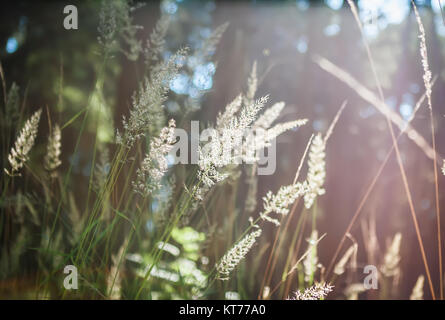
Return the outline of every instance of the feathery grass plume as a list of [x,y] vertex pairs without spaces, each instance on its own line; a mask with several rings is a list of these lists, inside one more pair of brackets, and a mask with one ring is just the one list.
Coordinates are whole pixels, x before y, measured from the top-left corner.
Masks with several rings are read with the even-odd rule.
[[222,258],[216,267],[218,274],[218,279],[223,280],[229,280],[229,275],[237,266],[250,250],[256,241],[256,240],[261,234],[261,229],[257,229],[246,236],[231,248]]
[[[136,61],[142,51],[141,41],[136,39],[136,33],[143,27],[133,24],[131,13],[139,7],[132,6],[132,1],[122,0],[107,0],[102,2],[99,17],[99,24],[98,29],[99,35],[98,39],[99,43],[103,48],[105,52],[111,52],[115,50],[120,50],[126,55],[129,60]],[[128,49],[122,47],[117,44],[120,39],[124,41]]]
[[[218,182],[227,178],[230,174],[219,170],[231,164],[240,164],[242,160],[252,165],[260,159],[255,155],[257,151],[269,146],[271,141],[284,132],[288,130],[305,124],[308,120],[304,119],[278,124],[271,128],[271,124],[275,121],[284,107],[282,102],[275,104],[257,119],[258,114],[268,100],[268,95],[265,96],[255,101],[254,98],[257,88],[258,81],[256,73],[257,65],[254,61],[251,73],[248,79],[248,89],[245,95],[240,94],[230,103],[226,107],[223,113],[219,113],[216,123],[216,133],[212,132],[211,142],[206,145],[206,150],[199,149],[199,170],[198,175],[208,189]],[[246,128],[253,128],[256,134],[249,132],[245,140]]]
[[[257,135],[256,139],[253,144],[249,141],[246,141],[246,145],[245,147],[248,151],[246,153],[252,152],[253,151],[248,149],[254,146],[257,150],[269,146],[271,141],[283,133],[291,129],[297,128],[307,123],[308,119],[299,119],[292,121],[277,124],[271,128],[272,123],[278,118],[285,106],[285,102],[278,102],[273,105],[269,108],[253,123],[252,128],[257,130]],[[258,132],[262,134],[263,136],[259,135]]]
[[163,13],[157,22],[155,27],[146,42],[146,47],[144,50],[145,65],[151,69],[149,70],[153,70],[162,62],[162,54],[165,49],[165,37],[167,33],[170,22],[170,17]]
[[200,168],[198,172],[198,177],[204,184],[203,188],[199,188],[194,191],[198,192],[201,195],[205,193],[213,186],[219,182],[223,181],[229,176],[227,173],[223,173],[219,172],[217,168],[214,164],[210,162],[210,158],[204,156],[201,151],[199,151],[200,159],[203,159],[199,163]]
[[132,182],[134,191],[145,197],[151,194],[155,190],[159,189],[161,185],[161,180],[168,168],[166,156],[172,148],[172,145],[176,142],[175,135],[175,122],[172,118],[169,122],[169,126],[162,129],[158,137],[155,137],[150,143],[150,149],[143,161],[142,161],[141,166],[137,171],[137,180]]
[[269,216],[273,213],[284,215],[288,215],[289,211],[288,207],[293,204],[296,199],[304,195],[310,190],[308,185],[306,181],[302,183],[298,182],[287,186],[281,186],[277,193],[273,194],[270,190],[263,199],[264,205],[263,211],[260,214],[261,219],[268,221],[278,226],[280,225],[280,222],[276,219]]
[[325,181],[326,174],[325,149],[326,145],[325,144],[320,133],[319,133],[314,137],[309,153],[307,181],[309,186],[309,192],[305,193],[304,198],[305,207],[308,209],[312,206],[315,200],[318,195],[323,195],[325,192],[323,185]]
[[[249,111],[247,107],[242,109],[238,118],[233,115],[239,110],[241,102],[239,95],[234,101],[227,106],[225,112],[219,115],[216,128],[222,137],[221,141],[216,140],[219,137],[215,137],[216,143],[217,150],[220,150],[227,161],[232,161],[235,159],[230,157],[231,153],[230,150],[240,150],[235,160],[241,159],[248,163],[253,163],[259,160],[255,155],[257,151],[269,146],[271,141],[286,131],[303,125],[307,123],[307,119],[302,119],[278,124],[271,128],[270,127],[277,117],[284,106],[284,103],[275,104],[270,108],[253,123],[259,110],[254,107],[262,108],[265,102],[260,99],[250,105],[253,108]],[[246,128],[252,128],[253,132],[248,132],[246,139],[242,140]]]
[[268,129],[277,118],[278,118],[285,106],[285,102],[277,102],[269,108],[254,122],[253,127],[255,128],[259,128]]
[[299,290],[295,292],[294,297],[287,299],[290,300],[320,300],[325,298],[329,293],[333,291],[333,286],[329,284],[325,283],[317,283],[312,286],[308,288],[305,289],[304,292],[299,291]]
[[317,267],[318,261],[317,248],[318,232],[317,230],[313,230],[309,239],[308,240],[308,253],[306,257],[303,261],[304,272],[305,278],[304,278],[306,282],[311,283],[312,283]]
[[307,119],[301,119],[297,120],[283,123],[280,123],[269,129],[265,130],[262,128],[255,128],[252,131],[248,132],[246,138],[243,142],[241,150],[241,159],[248,163],[254,163],[260,160],[259,159],[257,151],[271,146],[272,141],[280,135],[285,132],[291,129],[299,127],[307,123]]
[[431,83],[432,75],[429,67],[427,51],[426,42],[426,36],[423,24],[420,17],[419,13],[415,4],[412,0],[412,1],[414,11],[420,34],[419,33],[420,45],[420,51],[422,64],[424,72],[423,77],[424,83],[426,90],[426,94],[429,108],[432,109],[431,98],[432,87]]
[[[431,134],[432,140],[432,147],[434,151],[433,159],[435,190],[436,219],[437,223],[438,261],[439,259],[440,288],[440,298],[442,301],[444,297],[443,293],[444,291],[443,278],[443,267],[442,248],[440,212],[439,197],[439,191],[437,163],[437,159],[434,118],[431,99],[432,87],[432,76],[428,61],[425,30],[418,11],[414,1],[411,1],[415,14],[419,30],[420,48],[421,59],[424,72],[423,77],[429,109]],[[439,3],[440,7],[442,8],[441,4]]]
[[417,280],[410,296],[410,300],[423,300],[424,298],[424,293],[423,289],[424,285],[424,280],[425,280],[423,275],[420,275]]
[[[264,106],[268,99],[268,96],[264,96],[253,103],[249,105],[245,105],[240,111],[238,116],[231,117],[229,122],[220,121],[220,125],[216,129],[217,132],[212,132],[212,139],[206,146],[205,150],[199,148],[199,170],[198,175],[205,185],[209,188],[215,184],[227,178],[228,174],[219,172],[218,169],[237,162],[242,156],[242,154],[232,155],[232,151],[236,151],[241,149],[245,129],[249,128],[259,112]],[[234,108],[232,104],[227,107]]]
[[98,30],[99,34],[98,39],[99,44],[103,47],[106,52],[111,50],[116,44],[115,38],[117,31],[117,16],[116,7],[113,5],[115,1],[110,1],[102,0],[101,7],[99,15],[99,23]]
[[358,247],[357,243],[355,243],[348,248],[348,249],[343,256],[335,266],[334,269],[334,273],[338,275],[342,275],[345,271],[345,269],[346,265],[351,258],[354,259],[354,257],[357,253]]
[[223,113],[220,112],[217,118],[216,123],[216,127],[221,129],[228,126],[231,120],[237,112],[238,112],[242,105],[242,94],[239,94],[236,98],[225,107],[225,109]]
[[169,89],[169,82],[176,76],[179,69],[182,65],[187,49],[180,49],[176,54],[172,55],[168,61],[162,63],[160,67],[149,78],[145,78],[137,93],[133,95],[132,107],[128,121],[124,115],[123,120],[124,135],[123,138],[117,130],[116,142],[120,144],[124,144],[128,147],[132,146],[136,140],[145,135],[146,131],[158,131],[158,127],[164,117],[164,108],[163,104],[166,100]]
[[47,154],[45,156],[44,161],[44,165],[45,169],[49,172],[51,177],[55,177],[56,173],[55,171],[62,163],[60,159],[61,149],[61,132],[60,128],[58,124],[56,124],[53,129],[52,133],[48,136]]
[[308,120],[309,119],[297,119],[299,120],[290,121],[282,123],[277,124],[271,128],[266,131],[266,136],[264,141],[269,142],[274,139],[278,136],[287,131],[291,129],[297,128],[306,124]]
[[400,268],[399,263],[401,258],[400,255],[400,248],[402,237],[401,233],[399,232],[395,234],[395,235],[389,247],[388,247],[384,257],[383,264],[381,267],[381,271],[384,275],[388,277],[397,276],[400,274]]
[[20,175],[18,172],[23,166],[28,159],[28,154],[34,144],[38,129],[38,125],[40,120],[42,110],[40,109],[34,113],[31,118],[27,120],[19,135],[16,140],[13,149],[12,147],[9,156],[8,154],[8,159],[11,166],[11,170],[4,169],[8,175],[13,176]]
[[[257,87],[256,64],[256,60],[253,65],[252,70],[247,82],[248,87],[246,95],[240,94],[230,103],[226,107],[223,113],[219,113],[216,123],[216,128],[220,131],[231,126],[231,121],[235,118],[235,114],[238,113],[242,106],[250,106],[255,105],[255,95]],[[268,99],[268,96],[265,98]],[[256,114],[253,116],[256,117]]]
[[269,99],[269,95],[266,95],[255,101],[251,103],[244,106],[240,111],[240,115],[237,117],[233,117],[229,123],[228,128],[234,130],[243,130],[250,127],[253,122],[257,116],[259,112],[265,105]]

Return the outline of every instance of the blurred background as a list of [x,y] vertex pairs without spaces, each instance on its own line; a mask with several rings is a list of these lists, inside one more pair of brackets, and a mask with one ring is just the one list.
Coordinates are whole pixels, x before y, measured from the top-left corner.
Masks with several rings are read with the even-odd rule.
[[[213,62],[187,60],[187,68],[170,85],[172,93],[165,106],[172,117],[188,110],[196,120],[213,121],[226,104],[246,88],[246,80],[254,61],[258,62],[259,88],[257,96],[270,94],[271,102],[285,101],[286,105],[284,120],[309,118],[308,125],[278,138],[277,169],[274,176],[259,176],[258,197],[291,182],[308,139],[313,132],[325,132],[344,99],[348,103],[328,144],[326,194],[319,198],[317,229],[327,235],[318,248],[319,260],[324,266],[328,265],[341,238],[362,197],[391,146],[391,139],[384,116],[357,95],[355,91],[321,69],[313,60],[313,54],[324,56],[350,73],[369,89],[377,92],[359,30],[346,2],[341,0],[307,1],[214,1],[170,0],[161,2],[149,1],[134,12],[134,23],[144,27],[137,36],[145,41],[162,11],[172,17],[166,40],[165,58],[181,47],[198,48],[216,26],[229,22],[228,27],[214,54]],[[8,83],[16,82],[22,95],[26,92],[28,113],[40,107],[47,108],[64,123],[85,107],[101,59],[97,37],[99,1],[71,1],[79,10],[79,30],[64,30],[63,25],[65,1],[28,1],[17,0],[4,2],[0,15],[0,58]],[[423,73],[419,52],[418,27],[409,0],[370,1],[358,0],[357,5],[367,39],[373,51],[378,75],[382,83],[387,104],[405,120],[410,119],[416,102],[424,92]],[[424,270],[397,162],[393,156],[388,163],[351,233],[358,244],[358,262],[367,260],[360,220],[375,217],[378,242],[383,251],[396,232],[402,232],[399,297],[408,298],[417,278]],[[434,283],[438,284],[437,236],[434,203],[434,181],[432,161],[409,139],[403,135],[400,141],[400,148],[407,173]],[[103,143],[111,143],[122,116],[127,113],[140,76],[140,65],[117,54],[107,65],[103,97],[112,108],[105,110],[95,106],[95,97],[91,103],[93,110],[101,115],[99,138]],[[444,135],[445,95],[445,26],[439,0],[417,0],[417,5],[426,30],[430,68],[437,80],[433,90],[433,104],[439,161],[445,153]],[[74,180],[79,182],[79,195],[85,192],[82,182],[87,181],[91,171],[89,164],[94,140],[85,134],[77,153],[72,153],[80,121],[64,130],[62,149],[63,167],[73,164]],[[425,103],[416,115],[413,125],[427,141],[431,141],[428,109]],[[264,230],[269,240],[274,236],[276,229],[272,225]],[[96,121],[87,124],[93,132]],[[362,272],[357,272],[355,281],[360,281]],[[38,139],[45,140],[46,134],[41,134]],[[441,207],[445,205],[441,191]],[[425,288],[425,298],[431,297]],[[296,221],[290,224],[290,233]],[[201,109],[194,108],[198,101]],[[440,176],[440,188],[444,179]]]

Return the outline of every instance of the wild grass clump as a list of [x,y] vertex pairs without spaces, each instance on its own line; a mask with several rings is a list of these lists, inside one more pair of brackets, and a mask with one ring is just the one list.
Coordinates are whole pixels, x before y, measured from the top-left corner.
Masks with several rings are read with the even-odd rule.
[[[434,81],[428,60],[426,34],[417,9],[413,6],[419,28],[420,52],[425,92],[407,122],[386,104],[374,64],[371,47],[364,37],[363,42],[379,94],[373,93],[346,71],[323,57],[313,56],[315,63],[347,85],[385,116],[391,136],[392,146],[360,201],[329,261],[319,256],[327,234],[316,224],[322,214],[336,214],[323,203],[330,191],[327,183],[331,170],[327,164],[334,150],[328,145],[347,103],[342,104],[326,131],[306,134],[308,119],[294,116],[288,121],[281,121],[287,104],[259,91],[262,65],[254,60],[245,71],[248,80],[234,95],[225,97],[224,105],[213,120],[201,125],[200,130],[211,129],[211,141],[189,141],[196,146],[198,162],[193,164],[173,164],[177,129],[191,130],[190,120],[197,119],[207,100],[176,95],[171,93],[172,82],[198,64],[211,63],[216,68],[212,57],[229,25],[225,23],[215,28],[198,47],[166,48],[172,19],[164,11],[147,39],[141,39],[142,27],[134,23],[133,12],[141,7],[125,0],[103,1],[98,19],[99,65],[94,66],[95,79],[85,107],[72,116],[48,107],[45,113],[22,95],[18,85],[9,82],[0,63],[0,75],[3,92],[1,121],[3,173],[0,194],[0,295],[4,283],[12,283],[13,297],[44,299],[197,299],[234,297],[267,299],[322,300],[328,298],[398,298],[403,269],[403,241],[407,237],[397,230],[388,241],[385,250],[380,249],[374,216],[361,220],[362,241],[358,240],[354,225],[394,150],[425,270],[412,285],[411,300],[423,299],[425,278],[433,300],[436,293],[410,188],[400,150],[399,138],[406,134],[434,164],[440,281],[439,296],[443,298],[443,285],[437,164],[432,96]],[[290,179],[283,185],[263,188],[258,174],[261,163],[260,150],[269,150],[285,134],[292,138],[299,135],[307,141]],[[119,55],[134,68],[136,85],[123,108],[113,108],[108,97],[107,84],[116,80],[107,73],[109,66]],[[432,146],[410,123],[426,98],[430,111]],[[370,292],[358,276],[365,262],[375,267],[378,276],[379,294]],[[101,139],[99,124],[104,120],[96,105],[101,111],[123,110],[110,125],[115,133],[112,140]],[[63,287],[64,269],[68,264],[77,267],[80,284],[78,290],[69,290]],[[88,169],[80,174],[75,167],[81,153]],[[348,1],[360,31],[364,31],[354,3]],[[174,112],[166,106],[173,102],[179,106]],[[360,250],[364,251],[366,258],[360,261]],[[400,131],[396,137],[393,128],[394,124]],[[74,143],[70,143],[69,136],[74,133]],[[63,85],[58,95],[63,99]]]
[[[124,0],[104,1],[99,14],[98,41],[101,49],[102,63],[97,69],[96,83],[84,111],[61,123],[52,124],[51,119],[60,116],[47,112],[49,126],[44,155],[29,156],[39,134],[38,129],[43,112],[40,108],[25,122],[7,156],[9,166],[4,168],[5,177],[2,181],[1,216],[1,231],[3,242],[1,275],[3,280],[13,275],[22,276],[29,272],[35,285],[30,289],[34,298],[98,298],[102,299],[180,297],[204,297],[217,279],[228,279],[245,257],[261,234],[261,230],[252,217],[245,234],[225,254],[215,251],[213,256],[205,256],[203,243],[211,241],[212,225],[203,227],[198,216],[208,216],[207,209],[227,183],[238,183],[240,177],[238,173],[243,161],[250,163],[245,167],[255,168],[259,159],[255,152],[270,145],[277,137],[289,130],[306,124],[307,119],[276,123],[285,106],[283,101],[267,107],[269,95],[256,99],[258,64],[254,62],[247,84],[246,92],[238,95],[217,117],[215,125],[209,124],[222,138],[212,140],[209,153],[199,145],[200,158],[197,166],[189,165],[184,173],[169,164],[167,159],[176,141],[175,131],[177,120],[181,123],[190,116],[189,112],[171,117],[164,105],[170,98],[170,83],[186,65],[187,60],[208,61],[212,56],[228,24],[217,27],[198,50],[181,49],[166,58],[164,54],[170,18],[163,13],[147,41],[138,40],[141,27],[133,23],[132,12],[139,8]],[[107,65],[119,52],[135,63],[143,63],[144,73],[132,97],[128,115],[122,115],[122,123],[116,125],[115,144],[101,142],[97,129],[93,132],[94,144],[90,160],[91,172],[87,182],[86,198],[80,201],[75,191],[83,181],[73,175],[73,161],[67,161],[62,149],[77,154],[89,123],[100,120],[94,118],[91,107],[92,100],[103,96]],[[305,189],[298,191],[298,184],[278,193],[278,197],[266,202],[265,210],[285,214],[285,207],[304,194]],[[13,83],[7,95],[4,90],[5,113],[10,121],[19,119],[19,88]],[[66,290],[60,285],[65,265],[74,265],[79,271],[81,285],[77,291]],[[65,144],[63,131],[80,122],[80,129],[74,146]],[[246,129],[260,130],[264,135],[243,138]],[[30,270],[17,267],[25,260],[32,261]],[[165,289],[173,283],[178,291],[170,296]],[[23,206],[32,213],[33,219],[25,218],[22,211]],[[1,68],[3,89],[6,90],[6,78]],[[101,99],[102,108],[110,108],[105,99]],[[234,149],[240,151],[233,156],[225,151]],[[9,130],[8,123],[2,123],[2,129]],[[29,177],[33,183],[22,183]],[[190,219],[196,222],[185,227]],[[29,237],[26,230],[34,230]],[[250,197],[257,198],[256,191]],[[209,267],[219,261],[215,268]],[[213,245],[219,243],[215,237]]]

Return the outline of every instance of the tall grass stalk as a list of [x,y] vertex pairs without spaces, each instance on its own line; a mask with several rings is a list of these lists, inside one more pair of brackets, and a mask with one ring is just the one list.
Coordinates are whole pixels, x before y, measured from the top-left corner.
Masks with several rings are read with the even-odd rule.
[[[327,269],[326,275],[328,276],[332,270],[334,264],[345,241],[347,236],[350,232],[371,193],[374,189],[374,188],[394,150],[394,146],[393,144],[386,154],[384,159],[381,164],[368,187],[352,217],[347,227],[335,252]],[[408,124],[413,120],[417,112],[427,97],[425,92],[416,103],[415,107],[411,116],[407,121]],[[406,133],[408,126],[406,126],[399,133],[397,137],[397,142],[401,137],[402,135]],[[432,87],[438,78],[435,77],[432,82]],[[328,71],[333,74],[330,70]]]
[[[422,257],[428,280],[432,297],[434,301],[436,299],[432,281],[421,235],[414,207],[410,190],[400,152],[389,115],[385,114],[391,137],[396,154],[397,160],[402,177],[403,182],[409,205],[410,211],[415,229]],[[362,25],[358,15],[357,8],[352,0],[347,0],[361,33],[362,38],[375,80],[379,93],[381,102],[383,103],[384,99],[383,91],[378,77],[376,71],[373,58],[371,52],[369,45],[364,35]]]
[[411,1],[414,11],[419,30],[420,50],[424,72],[424,76],[423,76],[427,99],[430,118],[431,130],[432,144],[433,152],[434,150],[433,162],[435,186],[435,202],[436,210],[437,230],[438,254],[439,265],[440,291],[440,299],[443,300],[444,289],[443,280],[443,271],[442,250],[440,213],[439,198],[438,169],[435,135],[435,130],[431,94],[432,90],[431,79],[431,72],[429,68],[428,57],[426,42],[426,37],[424,27],[418,11],[414,1]]
[[[265,276],[262,283],[260,293],[263,292],[265,285],[269,285],[277,263],[281,247],[284,242],[285,238],[284,236],[281,236],[276,251],[276,242],[280,234],[286,234],[288,228],[294,212],[298,204],[298,199],[293,205],[288,218],[285,227],[281,233],[281,225],[277,231],[270,255],[268,260],[266,269]],[[332,134],[335,127],[347,103],[345,100],[336,114],[333,119],[327,131],[323,140],[323,144],[325,145]],[[295,184],[298,179],[301,169],[312,142],[314,135],[312,135],[307,145],[302,157],[293,182]],[[288,271],[289,266],[291,254],[288,253],[288,255],[283,273],[283,276]],[[291,244],[291,249],[295,244],[295,240],[296,242],[298,232],[295,232],[292,239]],[[314,208],[313,217],[313,229],[315,228],[316,210]],[[301,215],[297,224],[297,230],[299,230],[301,221]],[[306,214],[303,211],[301,214],[302,215]]]

